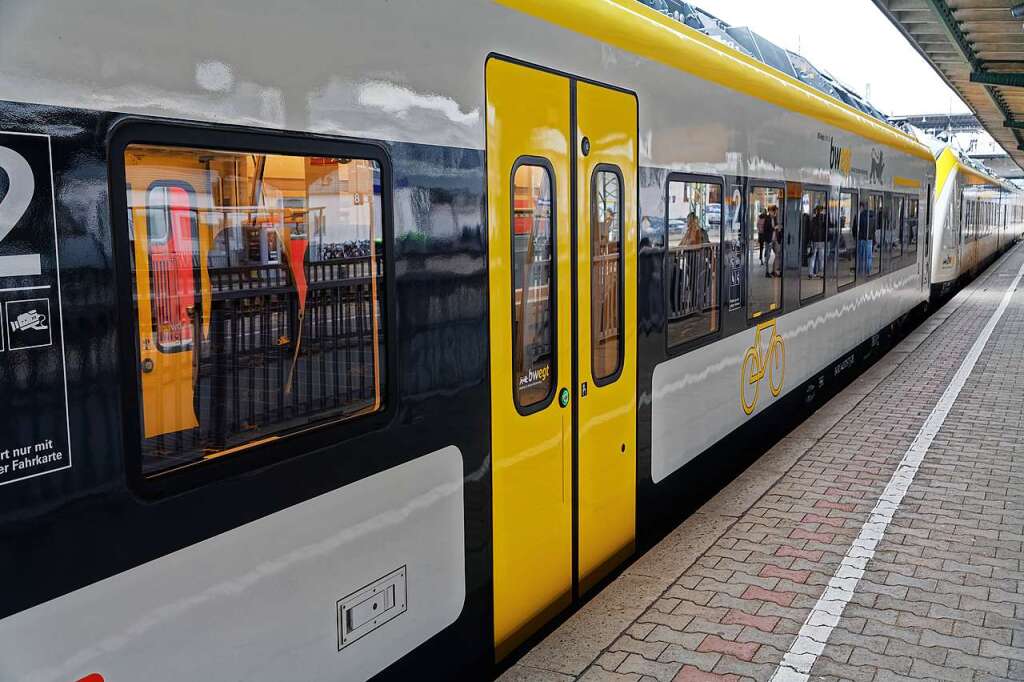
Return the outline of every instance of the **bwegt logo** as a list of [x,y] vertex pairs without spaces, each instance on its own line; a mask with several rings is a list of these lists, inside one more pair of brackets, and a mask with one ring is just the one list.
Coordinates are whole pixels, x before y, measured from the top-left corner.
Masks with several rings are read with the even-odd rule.
[[829,166],[831,170],[837,170],[844,175],[849,175],[852,168],[852,149],[848,147],[840,147],[836,145],[834,138],[830,138],[830,153]]

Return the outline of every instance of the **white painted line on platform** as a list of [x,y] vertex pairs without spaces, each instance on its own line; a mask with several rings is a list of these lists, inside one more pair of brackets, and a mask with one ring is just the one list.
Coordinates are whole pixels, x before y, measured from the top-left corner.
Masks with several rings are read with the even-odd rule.
[[959,368],[912,442],[861,530],[837,568],[829,583],[802,626],[796,639],[771,678],[771,682],[806,682],[813,665],[824,649],[848,602],[852,599],[855,589],[886,530],[915,477],[921,463],[972,371],[995,327],[1003,315],[1024,273],[1023,264],[994,312],[973,344]]

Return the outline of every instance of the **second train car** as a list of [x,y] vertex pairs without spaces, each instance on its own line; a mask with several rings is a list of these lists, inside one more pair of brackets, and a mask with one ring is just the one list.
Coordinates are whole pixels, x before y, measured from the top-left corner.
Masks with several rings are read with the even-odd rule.
[[[914,139],[631,0],[528,0],[278,4],[225,0],[203,11],[159,0],[14,1],[0,6],[0,297],[3,436],[0,457],[0,679],[50,682],[149,680],[360,680],[481,676],[615,569],[719,473],[740,466],[741,450],[848,379],[856,366],[876,356],[894,325],[928,302],[931,284],[930,201],[937,171],[932,153]],[[1011,232],[1020,232],[1020,211],[1010,212]]]

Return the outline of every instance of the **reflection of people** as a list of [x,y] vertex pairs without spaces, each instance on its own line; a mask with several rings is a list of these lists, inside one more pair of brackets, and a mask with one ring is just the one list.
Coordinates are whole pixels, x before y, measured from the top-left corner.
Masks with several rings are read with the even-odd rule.
[[774,263],[770,276],[775,277],[782,277],[782,253],[783,225],[778,219],[778,205],[772,205],[769,210],[769,214],[772,229],[771,234],[771,245]]
[[702,234],[696,214],[692,211],[687,218],[687,229],[682,241],[683,246],[694,245],[699,245],[703,243]]
[[767,210],[763,210],[758,217],[756,226],[757,230],[757,238],[759,250],[759,263],[765,263],[765,253],[766,233],[768,218]]
[[860,202],[860,209],[857,220],[856,233],[858,247],[857,258],[857,269],[859,274],[866,275],[871,271],[873,242],[873,229],[871,215],[867,208],[865,202]]
[[809,233],[811,244],[811,251],[809,267],[809,278],[820,277],[824,277],[824,265],[826,230],[826,225],[824,209],[820,204],[814,208],[814,214],[810,222]]

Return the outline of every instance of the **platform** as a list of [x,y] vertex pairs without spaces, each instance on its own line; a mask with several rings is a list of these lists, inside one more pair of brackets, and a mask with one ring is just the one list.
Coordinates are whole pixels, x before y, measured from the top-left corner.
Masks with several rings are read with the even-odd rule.
[[1024,245],[1018,245],[923,323],[853,383],[804,422],[525,655],[500,678],[502,682],[746,680],[1024,680],[1024,286]]

